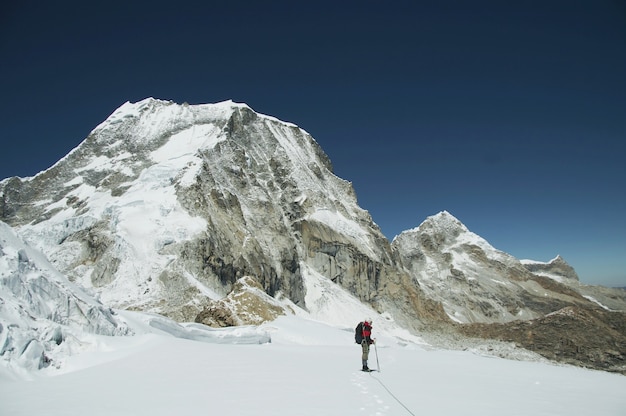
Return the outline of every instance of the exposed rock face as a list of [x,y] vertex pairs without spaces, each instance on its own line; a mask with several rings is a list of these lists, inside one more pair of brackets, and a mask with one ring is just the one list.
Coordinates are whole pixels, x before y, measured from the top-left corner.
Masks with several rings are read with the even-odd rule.
[[608,288],[600,286],[594,286],[579,284],[572,284],[571,286],[580,293],[587,299],[596,304],[604,309],[611,311],[617,311],[626,312],[626,290],[617,288]]
[[234,286],[232,291],[224,298],[214,302],[197,315],[195,321],[209,326],[218,327],[222,327],[242,325],[258,325],[264,322],[271,321],[281,315],[285,315],[285,307],[263,291],[263,289],[260,284],[251,277],[245,276],[237,281]]

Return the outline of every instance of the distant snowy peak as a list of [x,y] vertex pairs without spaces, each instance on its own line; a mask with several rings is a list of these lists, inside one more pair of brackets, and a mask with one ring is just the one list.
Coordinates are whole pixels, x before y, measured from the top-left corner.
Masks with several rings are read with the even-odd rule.
[[465,225],[459,220],[448,212],[444,210],[435,215],[427,217],[417,229],[423,229],[428,228],[433,229],[451,235],[458,235],[469,231]]
[[417,228],[402,233],[394,239],[392,245],[399,255],[403,264],[429,296],[441,302],[449,317],[458,322],[503,322],[519,319],[527,319],[539,316],[542,312],[524,306],[527,290],[536,290],[536,283],[527,283],[532,276],[515,257],[496,249],[485,240],[471,231],[450,213],[443,211],[436,215],[429,217]]
[[403,235],[409,235],[426,231],[439,233],[448,236],[455,237],[464,233],[468,233],[469,231],[465,225],[460,221],[448,212],[444,210],[434,215],[427,217],[419,226],[409,230],[404,231],[395,238],[397,238]]
[[549,277],[555,280],[560,281],[567,279],[579,281],[579,278],[574,268],[567,263],[559,254],[558,256],[548,262],[540,262],[538,261],[525,259],[521,261],[525,268],[533,273]]
[[483,238],[472,232],[459,220],[451,214],[444,210],[437,214],[426,218],[419,226],[413,229],[403,232],[394,239],[394,244],[398,239],[398,244],[402,244],[406,248],[416,245],[417,249],[423,242],[423,238],[415,238],[421,235],[428,235],[432,237],[432,243],[437,246],[450,248],[458,246],[468,245],[477,246],[486,252],[498,257],[511,257],[506,254],[496,249]]

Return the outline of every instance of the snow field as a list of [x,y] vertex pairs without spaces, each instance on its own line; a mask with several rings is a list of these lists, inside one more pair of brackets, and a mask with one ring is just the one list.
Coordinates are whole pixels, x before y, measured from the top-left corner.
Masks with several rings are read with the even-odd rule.
[[98,350],[70,357],[62,370],[48,369],[31,381],[7,381],[0,378],[0,414],[13,415],[174,415],[402,415],[555,415],[626,415],[626,376],[542,363],[516,361],[480,356],[467,352],[423,349],[413,344],[402,346],[389,337],[382,337],[370,354],[370,367],[375,368],[377,350],[382,371],[369,374],[360,371],[360,347],[354,343],[352,329],[341,329],[297,317],[282,317],[262,327],[272,335],[272,343],[252,345],[217,344],[173,337],[157,330],[132,337],[101,337]]

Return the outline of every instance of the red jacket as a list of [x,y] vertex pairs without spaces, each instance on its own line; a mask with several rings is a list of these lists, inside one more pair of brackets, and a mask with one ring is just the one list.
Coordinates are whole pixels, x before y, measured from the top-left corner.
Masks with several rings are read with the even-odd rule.
[[367,322],[363,322],[362,329],[363,327],[363,331],[362,331],[364,339],[369,343],[367,344],[372,344],[373,342],[371,338],[372,326]]

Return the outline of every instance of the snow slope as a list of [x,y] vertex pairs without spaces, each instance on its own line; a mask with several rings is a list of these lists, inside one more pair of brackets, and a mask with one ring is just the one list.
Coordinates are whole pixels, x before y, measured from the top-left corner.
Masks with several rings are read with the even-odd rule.
[[[513,361],[476,355],[469,352],[428,350],[414,344],[400,344],[387,337],[379,337],[377,350],[381,371],[369,374],[360,371],[360,348],[353,343],[352,328],[338,328],[300,317],[290,316],[281,318],[260,328],[226,330],[271,333],[272,343],[237,345],[177,338],[165,332],[146,325],[133,337],[94,337],[95,350],[70,358],[62,370],[50,368],[39,372],[33,381],[11,381],[0,377],[0,413],[7,415],[168,415],[377,415],[550,415],[626,415],[626,376],[535,362]],[[142,315],[122,312],[129,322],[140,322]],[[370,358],[370,367],[377,367],[376,352],[373,348]]]

